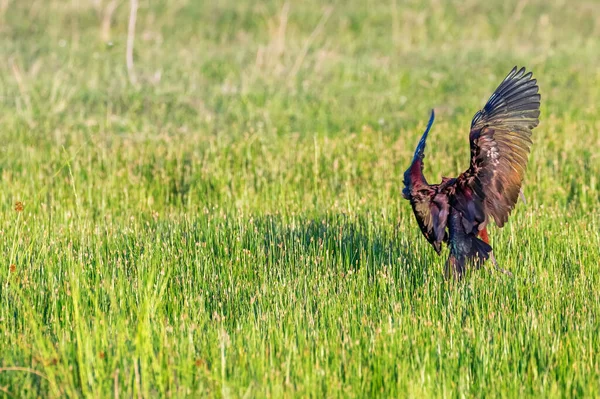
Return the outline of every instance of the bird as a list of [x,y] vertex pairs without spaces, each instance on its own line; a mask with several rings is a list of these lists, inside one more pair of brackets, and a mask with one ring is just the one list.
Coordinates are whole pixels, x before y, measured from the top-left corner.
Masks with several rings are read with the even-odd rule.
[[444,276],[448,278],[462,279],[468,266],[478,269],[490,258],[497,270],[512,276],[510,272],[501,268],[496,260],[490,243],[487,227],[492,218],[498,228],[504,227],[520,196],[524,200],[522,187],[532,143],[532,131],[539,123],[541,97],[536,78],[524,68],[514,67],[495,90],[483,108],[476,113],[472,119],[469,136],[470,148],[470,162],[468,168],[456,178],[443,177],[440,184],[428,184],[423,172],[426,141],[436,115],[432,109],[428,124],[416,148],[411,164],[404,174],[402,195],[410,203],[421,232],[440,256],[443,242],[449,247],[449,255],[446,262]]

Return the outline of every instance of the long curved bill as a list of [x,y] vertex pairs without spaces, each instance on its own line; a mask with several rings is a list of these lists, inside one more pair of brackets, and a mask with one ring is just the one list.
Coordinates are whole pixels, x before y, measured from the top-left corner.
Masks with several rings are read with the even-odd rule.
[[424,155],[424,150],[426,146],[426,142],[427,136],[430,130],[435,118],[434,110],[432,108],[430,118],[427,126],[419,142],[415,151],[413,161],[417,160],[418,159],[423,159]]

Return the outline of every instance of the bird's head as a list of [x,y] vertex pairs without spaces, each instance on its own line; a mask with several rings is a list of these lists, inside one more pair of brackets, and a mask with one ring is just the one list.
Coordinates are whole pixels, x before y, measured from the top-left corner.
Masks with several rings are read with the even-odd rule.
[[434,112],[432,109],[430,118],[426,128],[416,148],[412,162],[409,168],[405,171],[403,181],[405,186],[402,192],[404,199],[410,199],[413,193],[418,190],[427,183],[423,174],[423,162],[427,136],[434,121]]

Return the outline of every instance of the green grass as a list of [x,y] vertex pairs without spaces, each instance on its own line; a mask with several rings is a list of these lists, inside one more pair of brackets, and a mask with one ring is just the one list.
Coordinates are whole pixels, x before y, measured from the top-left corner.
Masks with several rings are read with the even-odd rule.
[[[318,2],[183,1],[142,1],[138,12],[134,58],[139,84],[129,84],[125,58],[129,2],[119,1],[108,30],[102,28],[109,1],[3,1],[0,10],[0,397],[552,397],[597,396],[600,391],[600,207],[600,18],[600,7],[593,1],[430,1],[336,2],[327,7]],[[542,97],[541,125],[535,130],[525,188],[527,204],[519,204],[505,228],[490,231],[498,262],[516,275],[511,279],[486,269],[470,273],[459,283],[443,281],[444,262],[421,236],[408,203],[401,198],[402,177],[432,107],[438,111],[426,157],[426,174],[431,182],[459,173],[468,165],[468,129],[471,118],[514,64],[528,66],[538,79]]]

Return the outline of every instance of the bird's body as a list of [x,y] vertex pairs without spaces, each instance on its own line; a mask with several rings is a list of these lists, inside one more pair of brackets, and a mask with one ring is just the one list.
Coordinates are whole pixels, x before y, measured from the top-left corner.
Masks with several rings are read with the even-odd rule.
[[403,196],[409,200],[422,233],[439,255],[444,242],[450,247],[450,255],[446,264],[446,276],[452,274],[459,279],[463,275],[466,265],[470,263],[477,267],[493,256],[486,228],[489,221],[493,217],[497,226],[502,227],[507,220],[519,197],[531,144],[532,129],[538,125],[540,101],[539,88],[531,73],[525,73],[525,69],[514,68],[498,87],[483,109],[475,114],[471,125],[470,136],[471,159],[469,168],[456,178],[443,178],[440,184],[429,185],[423,174],[423,162],[426,139],[434,118],[433,111],[426,130],[418,145],[411,165],[405,173]]

